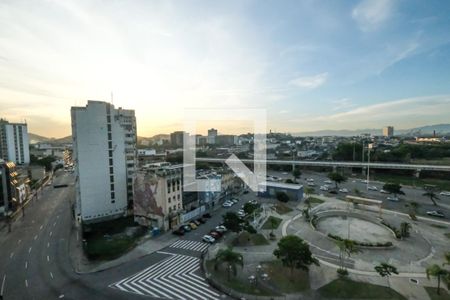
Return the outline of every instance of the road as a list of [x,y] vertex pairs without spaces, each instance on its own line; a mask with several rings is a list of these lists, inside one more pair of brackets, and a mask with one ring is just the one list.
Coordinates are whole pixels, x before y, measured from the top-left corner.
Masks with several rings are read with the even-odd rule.
[[69,237],[72,226],[71,205],[74,196],[73,175],[58,171],[55,175],[54,184],[68,184],[68,187],[58,188],[45,186],[38,200],[33,200],[26,208],[24,217],[19,217],[12,225],[12,232],[8,233],[5,227],[0,233],[1,252],[0,259],[0,294],[6,299],[90,299],[94,296],[98,299],[127,299],[131,298],[154,299],[168,298],[173,299],[218,299],[221,295],[206,283],[200,272],[200,255],[207,245],[201,241],[201,236],[220,223],[222,208],[218,210],[208,222],[171,245],[162,250],[102,272],[81,275],[74,272],[69,258]]
[[[411,210],[405,205],[409,205],[412,202],[417,202],[419,206],[417,211],[417,215],[427,216],[425,212],[437,210],[442,211],[446,217],[445,219],[448,220],[450,216],[450,197],[446,196],[439,196],[440,200],[437,200],[439,206],[434,206],[429,198],[423,196],[424,190],[418,187],[418,188],[406,186],[401,188],[406,195],[399,195],[400,201],[398,202],[389,201],[385,198],[390,195],[379,193],[384,184],[383,182],[373,181],[369,181],[369,185],[377,187],[377,191],[367,190],[367,184],[363,183],[360,179],[350,177],[346,182],[339,185],[340,188],[347,188],[349,192],[348,195],[356,195],[353,190],[357,189],[366,197],[383,201],[383,208],[397,211],[407,213]],[[327,173],[316,172],[312,171],[302,171],[302,175],[298,182],[306,187],[307,183],[306,179],[313,178],[316,186],[314,187],[315,193],[344,199],[343,198],[348,194],[342,193],[335,195],[320,190],[320,186],[326,184],[325,181],[328,180]],[[291,173],[287,172],[268,171],[267,174],[271,176],[276,176],[285,179],[293,179]],[[334,187],[334,183],[328,183],[329,187]]]

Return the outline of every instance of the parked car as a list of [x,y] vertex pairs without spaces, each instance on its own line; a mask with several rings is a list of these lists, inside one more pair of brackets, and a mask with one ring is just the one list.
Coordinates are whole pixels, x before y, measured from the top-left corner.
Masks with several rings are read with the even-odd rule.
[[426,212],[427,214],[428,215],[436,217],[445,218],[445,216],[442,212],[438,211],[428,211]]
[[202,217],[205,218],[211,218],[212,217],[210,213],[205,213],[205,215],[204,213]]
[[235,204],[239,202],[239,199],[235,198],[231,199],[231,201]]
[[222,236],[222,233],[212,230],[214,231],[212,231],[208,234],[213,237],[213,238],[217,240],[218,239]]
[[445,196],[450,196],[450,192],[446,191],[444,191],[440,193],[440,195]]
[[175,230],[172,232],[174,235],[183,236],[184,234],[184,229],[183,231],[180,227],[179,229]]
[[200,218],[196,220],[202,224],[205,224],[207,220],[204,218]]
[[193,230],[197,229],[197,225],[193,222],[191,222],[188,224]]
[[225,208],[233,207],[232,206],[233,204],[227,201],[226,201],[221,205]]
[[330,180],[325,180],[324,183],[327,184],[332,184],[332,181]]
[[307,185],[310,186],[315,186],[315,183],[313,182],[308,182]]
[[243,194],[248,194],[250,192],[247,190],[245,190],[244,189]]
[[329,190],[328,186],[324,185],[322,186],[320,186],[320,190],[324,191],[328,191]]
[[258,204],[257,200],[253,199],[255,200],[251,200],[247,202],[250,203],[254,205],[257,205]]
[[219,232],[223,233],[221,232],[226,232],[227,230],[227,228],[226,227],[222,225],[219,225],[215,227],[215,231]]
[[367,184],[369,182],[366,180],[361,180],[361,183]]
[[237,213],[238,216],[241,217],[245,217],[245,215],[246,215],[244,210],[242,209],[240,209]]
[[344,193],[348,193],[349,192],[347,188],[342,188],[338,190],[340,191],[338,192]]
[[367,189],[373,191],[378,191],[377,187],[375,186],[368,186]]
[[180,228],[183,228],[185,232],[188,232],[192,230],[192,228],[188,225],[184,225]]
[[392,196],[388,196],[387,199],[387,200],[397,202],[399,201],[399,198],[397,197]]
[[314,179],[313,178],[309,178],[305,181],[310,182],[314,182]]
[[382,190],[381,188],[380,193],[389,194],[391,193],[383,189]]
[[212,236],[208,235],[204,235],[202,239],[203,241],[211,244],[215,242],[215,240]]
[[201,225],[202,223],[201,222],[197,220],[195,220],[191,221],[196,225],[197,225],[197,227]]

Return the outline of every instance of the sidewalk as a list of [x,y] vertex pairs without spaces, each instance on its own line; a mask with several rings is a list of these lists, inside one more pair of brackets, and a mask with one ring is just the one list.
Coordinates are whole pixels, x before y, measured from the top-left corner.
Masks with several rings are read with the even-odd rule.
[[176,241],[178,237],[175,237],[169,232],[160,235],[156,237],[144,237],[135,248],[118,258],[110,261],[89,261],[84,254],[82,247],[82,243],[80,240],[81,235],[78,228],[72,226],[71,234],[69,242],[69,256],[75,272],[79,274],[84,274],[98,272],[109,269],[140,258],[162,249]]

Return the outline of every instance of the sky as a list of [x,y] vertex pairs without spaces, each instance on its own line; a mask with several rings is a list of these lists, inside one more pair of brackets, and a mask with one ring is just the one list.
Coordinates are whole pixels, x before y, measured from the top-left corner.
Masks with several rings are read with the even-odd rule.
[[[26,120],[30,132],[50,137],[61,137],[71,134],[70,106],[85,106],[88,99],[107,101],[124,108],[135,109],[139,136],[148,136],[183,129],[184,114],[190,109],[266,109],[268,130],[283,132],[299,132],[329,129],[355,129],[378,128],[389,125],[399,129],[450,122],[450,2],[405,0],[321,1],[146,1],[76,1],[54,0],[41,1],[1,0],[0,5],[0,117],[16,122]],[[240,122],[220,123],[219,132],[229,133],[247,132]],[[206,126],[217,127],[212,119]]]

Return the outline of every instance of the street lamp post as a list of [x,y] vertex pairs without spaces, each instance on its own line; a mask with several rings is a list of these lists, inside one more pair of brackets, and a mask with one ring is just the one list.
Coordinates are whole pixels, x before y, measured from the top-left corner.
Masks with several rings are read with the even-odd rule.
[[369,189],[370,172],[370,155],[373,144],[368,144],[368,156],[367,173],[367,183],[366,187],[368,191]]

